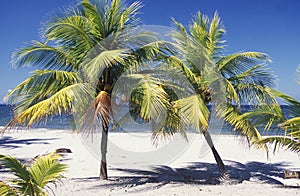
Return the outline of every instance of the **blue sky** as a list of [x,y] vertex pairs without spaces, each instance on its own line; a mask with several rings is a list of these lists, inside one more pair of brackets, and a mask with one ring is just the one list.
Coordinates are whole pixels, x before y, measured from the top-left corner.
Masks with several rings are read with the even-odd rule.
[[[239,0],[217,0],[213,1],[205,0],[174,0],[170,1],[164,0],[144,0],[140,17],[143,23],[147,25],[158,25],[171,26],[171,17],[186,25],[189,24],[191,18],[198,10],[207,15],[211,16],[217,10],[227,31],[225,38],[227,41],[226,53],[231,53],[245,51],[258,51],[268,53],[272,60],[270,66],[273,71],[278,77],[278,89],[295,97],[300,101],[300,85],[296,84],[299,77],[296,70],[300,62],[300,0],[249,0],[245,1]],[[39,30],[41,23],[49,13],[54,12],[60,7],[77,4],[77,0],[12,0],[1,2],[0,21],[1,26],[0,31],[0,102],[5,94],[19,83],[29,76],[29,72],[35,68],[12,69],[9,62],[11,54],[14,50],[23,46],[30,41],[39,39]],[[128,2],[133,2],[133,0],[129,0]]]

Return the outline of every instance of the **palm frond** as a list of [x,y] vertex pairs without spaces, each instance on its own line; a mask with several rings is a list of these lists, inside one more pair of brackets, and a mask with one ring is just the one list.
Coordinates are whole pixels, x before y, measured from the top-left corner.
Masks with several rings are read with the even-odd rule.
[[83,8],[82,9],[82,15],[83,15],[87,18],[92,22],[95,29],[95,32],[91,32],[95,35],[96,39],[100,40],[102,38],[101,31],[101,24],[103,20],[103,18],[101,18],[101,14],[98,11],[97,6],[92,4],[91,2],[87,0],[83,0],[80,4],[81,6],[79,9]]
[[226,86],[227,98],[233,102],[231,103],[237,104],[240,108],[240,100],[237,92],[234,86],[229,80],[225,79],[221,80],[224,81],[224,82]]
[[234,86],[239,98],[239,102],[243,104],[254,105],[269,104],[273,104],[274,102],[274,97],[269,93],[268,88],[258,85],[251,83],[239,83],[235,85]]
[[255,108],[251,111],[246,112],[241,115],[240,118],[243,119],[247,119],[249,120],[258,127],[260,127],[264,126],[264,131],[268,131],[274,125],[276,125],[286,120],[284,116],[281,108],[279,104],[275,103],[273,104],[267,104],[261,105]]
[[175,56],[170,56],[166,58],[166,60],[167,64],[182,71],[182,72],[186,77],[193,85],[196,89],[197,88],[199,83],[200,83],[200,78],[188,67],[177,57]]
[[271,136],[269,137],[265,137],[259,140],[255,141],[255,144],[259,146],[269,144],[269,145],[273,144],[274,145],[274,149],[273,151],[275,154],[276,149],[278,149],[278,147],[282,147],[290,150],[294,152],[299,153],[300,151],[300,145],[299,138],[296,138],[284,136]]
[[44,32],[44,37],[48,40],[54,41],[58,44],[64,46],[67,50],[66,46],[73,51],[75,56],[84,55],[86,51],[93,47],[94,43],[99,40],[96,40],[100,33],[95,29],[95,25],[89,19],[84,16],[79,15],[76,11],[73,11],[73,15],[69,16],[61,17],[57,17],[52,21],[48,22],[46,25],[47,27]]
[[202,45],[208,50],[209,55],[215,58],[220,54],[220,48],[221,50],[224,46],[223,47],[224,41],[220,39],[223,37],[225,33],[225,29],[222,27],[220,19],[217,13],[215,12],[214,16],[211,20],[200,12],[198,12],[196,16],[194,18],[191,25],[190,26],[190,31],[193,38]]
[[199,95],[193,95],[188,97],[179,99],[173,102],[175,108],[179,113],[179,115],[185,124],[190,126],[194,128],[199,133],[201,129],[205,131],[208,126],[208,122],[209,114],[210,113],[205,103]]
[[26,167],[27,166],[23,164],[18,160],[10,156],[8,156],[0,154],[0,161],[2,165],[10,170],[10,172],[24,182],[29,182],[31,178],[30,174],[27,170]]
[[16,50],[12,55],[11,60],[12,65],[15,67],[29,66],[34,65],[38,65],[46,69],[53,69],[55,68],[65,70],[73,70],[74,64],[76,63],[76,59],[71,55],[65,51],[64,51],[62,47],[53,47],[37,41],[35,41],[30,45],[21,49]]
[[8,98],[9,103],[18,105],[15,109],[17,112],[26,109],[34,104],[47,98],[62,89],[72,84],[80,82],[80,80],[75,72],[71,72],[58,70],[37,70],[32,73],[31,77],[28,78],[17,86],[5,96]]
[[249,119],[245,118],[243,118],[242,113],[238,108],[232,105],[228,104],[227,105],[224,112],[224,106],[220,111],[218,108],[217,115],[223,118],[227,122],[231,125],[233,126],[233,130],[242,135],[247,137],[250,141],[255,141],[261,138],[261,136],[259,132],[256,127],[256,126],[253,125]]
[[[9,127],[13,127],[17,125],[25,125],[30,126],[34,123],[38,122],[44,118],[46,119],[52,115],[60,115],[64,112],[68,113],[70,112],[74,113],[78,109],[80,109],[80,104],[86,103],[86,99],[90,98],[93,89],[88,84],[80,83],[75,83],[64,88],[54,94],[50,97],[46,99],[35,104],[27,109],[26,109],[12,119],[5,128],[5,129]],[[75,107],[77,103],[77,107]]]
[[230,81],[234,84],[241,83],[252,83],[260,86],[267,87],[273,87],[275,82],[275,77],[270,70],[271,69],[265,68],[265,64],[259,64],[257,65],[252,67],[248,69],[243,72],[233,76],[227,79]]
[[42,188],[43,188],[50,182],[52,182],[62,178],[62,173],[67,170],[67,165],[65,164],[59,163],[59,161],[60,155],[54,153],[50,153],[50,154],[42,156],[35,160],[31,165],[29,169],[29,172],[33,179],[36,185]]
[[167,117],[166,118],[163,125],[160,126],[153,130],[152,135],[152,140],[154,145],[156,145],[162,140],[168,142],[176,133],[180,133],[182,137],[188,140],[187,133],[186,135],[186,130],[188,126],[184,124],[184,122],[177,112],[176,113],[176,109],[173,107],[169,108],[166,108]]
[[296,117],[289,119],[279,124],[279,126],[283,128],[287,131],[289,135],[293,136],[295,135],[299,135],[300,137],[299,129],[300,131],[300,117]]
[[224,76],[228,78],[229,77],[243,72],[247,70],[262,61],[266,62],[270,61],[269,57],[266,54],[258,52],[241,52],[243,53],[238,53],[226,56],[220,58],[216,63],[218,69]]
[[[122,64],[124,62],[124,58],[128,56],[128,50],[126,49],[106,50],[102,50],[98,51],[99,50],[95,49],[97,51],[92,51],[91,55],[93,55],[89,58],[85,58],[87,59],[83,62],[83,70],[87,75],[90,80],[91,83],[95,83],[98,80],[105,68],[108,68],[118,64],[118,63]],[[95,52],[97,54],[94,56]]]
[[81,119],[80,120],[80,128],[85,131],[83,133],[87,135],[92,134],[97,131],[99,131],[98,129],[102,130],[104,126],[108,126],[108,125],[112,120],[112,114],[111,109],[112,111],[111,104],[111,99],[109,94],[105,91],[100,91],[99,93],[93,101],[88,106],[84,111],[84,112]]
[[152,81],[154,80],[146,75],[145,75],[139,83],[140,83],[133,91],[131,95],[131,101],[134,103],[138,104],[140,107],[140,114],[143,119],[155,119],[160,116],[160,114],[165,112],[166,109],[169,104],[168,100],[168,96],[167,94],[162,87],[162,86],[157,83],[157,81]]
[[125,28],[129,28],[135,26],[136,26],[139,21],[139,20],[136,16],[141,7],[141,3],[138,1],[132,3],[131,5],[127,6],[125,5],[124,1],[120,0],[113,0],[109,2],[93,1],[92,3],[95,7],[97,10],[98,15],[100,19],[100,23],[98,23],[99,27],[98,27],[103,38],[107,37],[113,33],[121,30]]
[[270,93],[278,98],[279,98],[285,102],[289,105],[288,110],[290,115],[297,117],[295,116],[300,116],[300,102],[295,99],[292,97],[286,94],[274,89],[270,88],[268,89]]
[[5,196],[17,196],[20,195],[16,192],[18,191],[16,190],[11,186],[7,184],[0,180],[0,195]]
[[137,1],[135,2],[134,2],[124,10],[125,11],[121,14],[119,22],[119,29],[117,30],[120,30],[124,28],[124,26],[128,25],[135,26],[139,21],[139,19],[135,17],[138,13],[138,12],[142,7],[142,3],[138,1]]

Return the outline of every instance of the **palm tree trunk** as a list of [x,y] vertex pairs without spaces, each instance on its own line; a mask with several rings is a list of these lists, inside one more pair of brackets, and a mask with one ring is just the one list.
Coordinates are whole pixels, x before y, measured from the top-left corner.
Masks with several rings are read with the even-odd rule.
[[106,158],[107,150],[108,131],[108,127],[107,123],[102,123],[102,129],[101,146],[101,157],[100,174],[100,179],[102,180],[106,180],[108,179],[107,168],[107,162]]
[[203,134],[208,144],[211,149],[217,164],[220,172],[221,173],[221,177],[224,179],[228,178],[229,176],[224,164],[219,154],[214,146],[213,142],[209,133],[206,129],[204,132],[203,130]]

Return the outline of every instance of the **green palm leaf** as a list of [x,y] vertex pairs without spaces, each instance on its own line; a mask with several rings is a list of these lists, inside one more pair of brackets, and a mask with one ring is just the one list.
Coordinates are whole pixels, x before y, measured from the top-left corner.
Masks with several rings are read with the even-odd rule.
[[281,147],[285,147],[285,148],[297,153],[299,153],[300,151],[300,145],[299,138],[288,137],[284,136],[269,136],[271,137],[266,137],[259,140],[255,141],[255,144],[259,146],[262,145],[271,144],[269,145],[274,144],[274,154],[276,150],[276,149],[281,146]]
[[272,95],[279,98],[288,104],[289,106],[288,110],[291,115],[294,116],[300,116],[300,102],[297,101],[297,100],[290,96],[286,94],[270,88],[269,91]]
[[5,196],[17,196],[19,195],[15,189],[11,186],[7,184],[6,184],[2,181],[0,179],[0,195]]
[[93,88],[90,88],[87,84],[81,83],[75,83],[64,88],[54,94],[50,97],[42,101],[41,101],[26,109],[19,114],[11,121],[9,123],[6,127],[12,127],[18,125],[23,125],[26,123],[27,126],[31,126],[33,123],[38,122],[42,119],[48,117],[52,115],[60,115],[64,112],[68,113],[70,112],[74,112],[81,107],[75,108],[75,103],[78,105],[83,104],[89,102],[85,99],[89,99],[92,93]]
[[226,56],[220,58],[216,63],[218,70],[222,72],[223,75],[227,76],[235,75],[237,74],[245,71],[252,67],[252,65],[258,64],[259,61],[270,61],[269,57],[266,54],[258,52],[241,52],[243,53],[238,53]]
[[194,95],[188,97],[179,99],[175,101],[174,100],[174,105],[175,109],[177,109],[181,118],[185,124],[192,126],[199,133],[201,129],[206,130],[208,126],[209,111],[205,103],[199,95]]
[[[98,37],[100,33],[96,31],[95,26],[89,19],[84,16],[80,15],[74,11],[74,15],[65,17],[55,18],[55,21],[52,21],[47,24],[47,28],[45,30],[44,37],[48,40],[53,40],[58,41],[59,44],[63,46],[71,46],[72,50],[75,51],[73,55],[79,56],[77,55],[84,56],[86,51],[93,47],[94,43],[98,40],[94,40],[94,37]],[[69,48],[64,47],[67,49]]]
[[288,136],[292,137],[296,137],[300,138],[300,117],[294,117],[296,118],[292,118],[281,123],[278,125],[281,127],[287,132],[285,133],[289,135]]
[[222,109],[217,111],[219,117],[220,116],[227,122],[233,126],[234,130],[242,135],[246,136],[250,141],[254,141],[261,138],[261,136],[259,132],[256,127],[256,126],[253,125],[249,119],[245,118],[244,117],[242,112],[238,108],[233,106],[234,105],[227,104],[225,111],[223,106]]
[[126,49],[106,50],[102,51],[98,51],[95,49],[96,51],[91,52],[94,53],[92,54],[96,53],[96,57],[91,57],[92,59],[87,58],[87,60],[82,64],[84,65],[83,69],[86,74],[87,72],[88,77],[89,77],[91,82],[93,83],[98,80],[105,68],[108,68],[118,64],[118,63],[122,64],[124,61],[123,57],[124,58],[128,56],[128,50]]
[[12,64],[14,67],[18,67],[30,65],[38,65],[46,69],[50,69],[57,68],[65,70],[72,70],[75,62],[75,58],[71,55],[65,51],[64,51],[62,47],[53,47],[37,41],[34,41],[30,46],[20,49],[16,51],[12,54]]
[[39,189],[32,181],[31,176],[26,167],[27,166],[23,164],[18,160],[10,156],[0,155],[0,160],[3,165],[10,170],[10,172],[18,178],[14,179],[15,189],[18,189],[18,192],[25,195],[30,195],[30,192],[33,193],[37,190],[39,190]]
[[133,91],[131,95],[131,101],[134,103],[138,104],[140,108],[140,114],[143,119],[156,119],[162,113],[164,113],[169,104],[168,97],[168,95],[157,80],[148,75],[134,74],[127,76],[137,80],[138,82],[136,87]]
[[198,12],[196,16],[194,18],[192,22],[192,25],[190,25],[190,30],[192,37],[196,40],[208,50],[209,55],[215,58],[220,54],[220,50],[225,46],[223,45],[225,41],[221,40],[221,39],[225,33],[225,29],[222,27],[220,19],[217,13],[216,12],[211,20],[206,16]]
[[27,166],[23,164],[18,160],[10,156],[1,155],[0,153],[0,161],[3,166],[7,168],[16,176],[23,181],[26,182],[30,181],[30,174],[27,170],[26,167]]
[[17,114],[29,107],[45,99],[62,89],[80,81],[77,76],[75,72],[70,72],[58,70],[37,70],[33,72],[32,76],[27,79],[21,83],[8,93],[7,98],[10,103],[14,103],[19,102],[15,109]]
[[61,164],[58,160],[60,156],[56,154],[53,153],[37,158],[30,167],[28,172],[26,166],[16,159],[10,156],[0,155],[0,162],[14,174],[18,178],[13,178],[9,184],[5,184],[4,182],[0,181],[0,194],[3,195],[47,195],[45,191],[43,190],[49,182],[54,182],[63,177],[60,174],[66,170],[66,164]]
[[57,154],[52,153],[47,155],[40,157],[34,161],[31,165],[29,169],[29,172],[33,179],[36,185],[42,188],[43,188],[50,182],[52,182],[62,178],[61,173],[65,171],[67,169],[67,165],[59,163],[59,158],[61,157]]

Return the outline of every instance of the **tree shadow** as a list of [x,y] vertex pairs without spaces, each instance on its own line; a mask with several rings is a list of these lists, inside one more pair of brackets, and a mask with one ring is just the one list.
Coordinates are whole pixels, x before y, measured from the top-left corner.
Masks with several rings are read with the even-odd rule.
[[41,144],[49,144],[49,142],[45,142],[51,140],[55,140],[59,138],[39,138],[21,139],[16,139],[12,137],[8,136],[2,136],[4,137],[0,137],[0,148],[5,148],[10,149],[23,147],[21,145]]
[[[111,177],[108,183],[97,185],[95,187],[107,188],[112,189],[117,187],[122,188],[134,187],[146,184],[147,183],[155,183],[153,188],[157,189],[169,183],[176,184],[185,183],[183,184],[215,185],[224,183],[219,177],[220,176],[217,164],[201,162],[193,162],[184,167],[178,168],[173,168],[163,165],[154,167],[148,170],[116,168],[114,170],[123,172],[129,176],[119,176]],[[289,166],[289,164],[285,162],[270,164],[272,163],[254,162],[248,162],[244,164],[238,162],[227,160],[226,163],[228,171],[230,175],[230,181],[235,182],[231,184],[235,184],[248,180],[254,181],[260,183],[265,183],[275,185],[283,185],[283,183],[277,179],[285,177],[283,173],[285,167]]]

